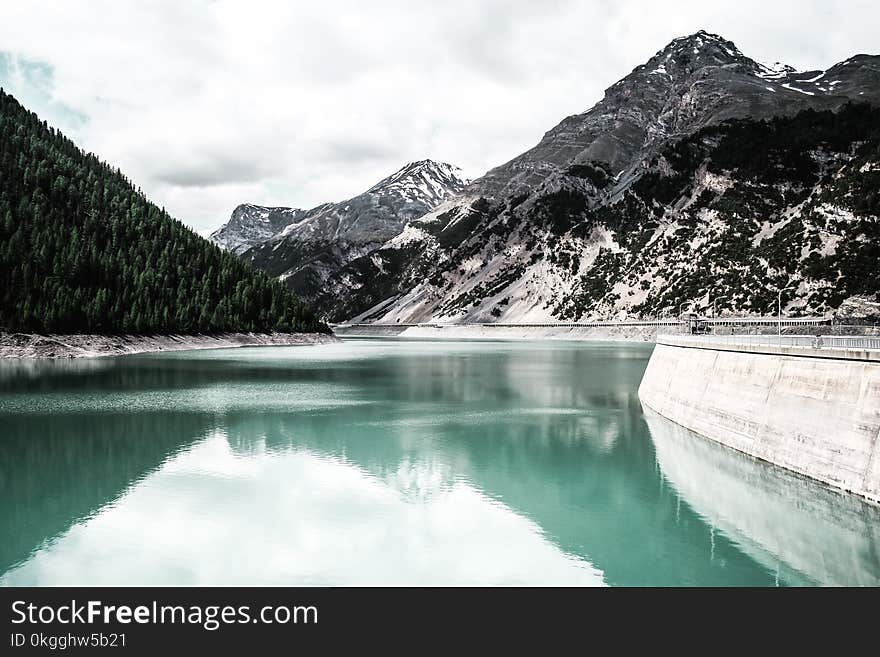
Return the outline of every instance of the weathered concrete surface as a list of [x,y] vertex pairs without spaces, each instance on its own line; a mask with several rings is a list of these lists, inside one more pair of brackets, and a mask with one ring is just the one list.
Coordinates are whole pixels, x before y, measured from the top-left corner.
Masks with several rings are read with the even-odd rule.
[[880,503],[880,364],[868,354],[864,359],[850,353],[851,359],[821,358],[765,347],[760,353],[717,347],[672,345],[659,338],[638,391],[643,404],[667,418],[702,435],[740,451]]

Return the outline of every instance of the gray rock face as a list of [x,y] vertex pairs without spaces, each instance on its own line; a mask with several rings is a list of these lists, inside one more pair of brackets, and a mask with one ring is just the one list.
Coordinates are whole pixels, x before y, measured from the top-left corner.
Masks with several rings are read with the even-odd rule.
[[[846,125],[833,118],[851,101],[880,105],[880,56],[857,55],[824,71],[798,72],[784,65],[765,66],[743,55],[731,41],[703,32],[675,40],[606,91],[603,100],[587,112],[564,119],[533,148],[469,184],[459,196],[414,221],[379,248],[354,259],[324,280],[321,303],[330,318],[388,322],[433,321],[549,321],[648,316],[688,302],[701,309],[726,290],[728,311],[768,313],[773,300],[769,287],[799,282],[791,307],[800,312],[826,312],[840,305],[843,293],[866,294],[859,272],[876,248],[876,178],[880,173],[873,122],[877,110],[849,112]],[[751,135],[765,135],[763,143],[753,143]]]
[[[236,223],[236,237],[227,241],[244,245],[238,252],[255,266],[279,277],[306,299],[311,300],[322,289],[326,279],[352,260],[369,252],[400,233],[408,222],[425,214],[446,199],[461,191],[466,183],[457,167],[428,159],[408,164],[356,197],[337,203],[325,204],[307,211],[262,208]],[[260,227],[269,225],[274,218],[278,219],[269,235],[248,243],[246,237],[260,233]]]
[[474,181],[468,190],[470,194],[489,198],[510,196],[529,191],[572,164],[599,161],[606,164],[615,175],[632,168],[661,145],[685,136],[703,127],[732,118],[763,118],[794,113],[807,107],[834,109],[853,99],[880,101],[880,59],[862,54],[822,72],[799,73],[786,65],[765,66],[743,55],[732,42],[715,35],[701,31],[693,35],[675,40],[625,77],[606,90],[603,100],[585,113],[568,117],[547,133],[535,147]]
[[210,235],[209,239],[222,248],[237,254],[242,253],[251,247],[270,238],[279,233],[282,229],[304,217],[307,211],[299,209],[283,207],[269,207],[250,204],[242,204],[235,208],[229,221]]

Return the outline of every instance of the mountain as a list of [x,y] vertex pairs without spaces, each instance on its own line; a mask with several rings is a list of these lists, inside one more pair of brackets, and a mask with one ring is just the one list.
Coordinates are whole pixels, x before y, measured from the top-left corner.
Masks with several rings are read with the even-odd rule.
[[306,216],[308,212],[300,209],[283,207],[269,207],[250,204],[241,204],[235,208],[229,221],[210,235],[209,239],[223,249],[240,255],[252,247],[277,235],[282,229]]
[[239,331],[324,331],[328,330],[296,296],[280,284],[203,239],[148,200],[117,170],[84,151],[0,89],[0,330],[51,333],[191,333]]
[[693,35],[675,40],[606,91],[603,100],[587,112],[567,118],[547,133],[536,147],[488,173],[474,184],[472,192],[489,197],[514,195],[544,182],[553,174],[563,174],[569,165],[599,161],[615,173],[627,173],[659,146],[690,134],[703,127],[733,118],[764,118],[793,113],[805,108],[835,109],[851,99],[880,100],[880,74],[876,58],[856,57],[825,71],[798,72],[782,63],[769,67],[744,56],[733,43],[718,36],[701,31]]
[[877,127],[880,98],[880,56],[857,55],[824,71],[799,72],[780,63],[769,67],[743,55],[732,42],[704,31],[675,40],[606,91],[603,99],[587,112],[564,119],[533,148],[469,184],[459,195],[412,222],[398,235],[329,276],[316,302],[331,319],[389,322],[439,321],[557,321],[635,317],[678,311],[683,302],[705,311],[717,297],[719,310],[756,313],[775,312],[775,287],[792,287],[785,296],[792,312],[823,312],[839,305],[847,294],[877,294],[875,277],[864,277],[877,253]]
[[352,260],[368,253],[400,233],[407,223],[421,216],[463,189],[466,183],[457,167],[428,160],[411,162],[358,196],[339,203],[328,203],[306,211],[287,208],[267,208],[251,205],[238,206],[228,223],[211,237],[214,241],[241,255],[245,261],[284,281],[289,287],[307,299],[315,298],[325,287],[327,280]]

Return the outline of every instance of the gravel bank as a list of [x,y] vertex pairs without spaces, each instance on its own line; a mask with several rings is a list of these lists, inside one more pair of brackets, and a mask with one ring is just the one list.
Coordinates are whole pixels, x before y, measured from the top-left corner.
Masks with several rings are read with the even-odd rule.
[[136,353],[267,345],[308,345],[335,342],[339,339],[332,335],[316,333],[299,333],[295,334],[277,333],[268,334],[250,333],[234,333],[211,335],[89,335],[85,334],[65,335],[45,335],[14,333],[0,333],[0,358],[75,358],[132,354]]

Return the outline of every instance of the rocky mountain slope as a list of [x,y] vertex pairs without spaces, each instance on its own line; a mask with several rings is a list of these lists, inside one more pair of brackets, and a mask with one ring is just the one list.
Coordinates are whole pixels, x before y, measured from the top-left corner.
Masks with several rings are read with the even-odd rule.
[[880,56],[857,55],[824,71],[798,72],[784,65],[765,66],[749,58],[721,36],[700,32],[674,41],[605,92],[605,97],[586,113],[564,119],[532,149],[471,183],[459,195],[412,222],[385,243],[327,274],[316,303],[329,318],[387,322],[440,321],[569,321],[611,317],[640,317],[678,311],[683,303],[705,311],[716,298],[720,309],[762,314],[774,310],[777,288],[788,288],[784,296],[791,312],[822,312],[837,307],[848,294],[877,294],[876,276],[868,275],[878,260],[878,233]]
[[466,183],[457,167],[428,160],[410,163],[358,196],[339,203],[328,203],[309,210],[242,205],[236,208],[229,222],[211,237],[215,242],[235,251],[258,268],[280,278],[291,288],[307,298],[311,298],[324,289],[327,279],[355,258],[365,255],[400,233],[408,222],[422,216],[443,201],[462,191]]
[[251,204],[241,204],[234,209],[229,221],[210,235],[209,239],[225,250],[240,255],[252,247],[273,237],[290,224],[300,220],[307,215],[308,211],[300,209],[283,207],[270,207]]

